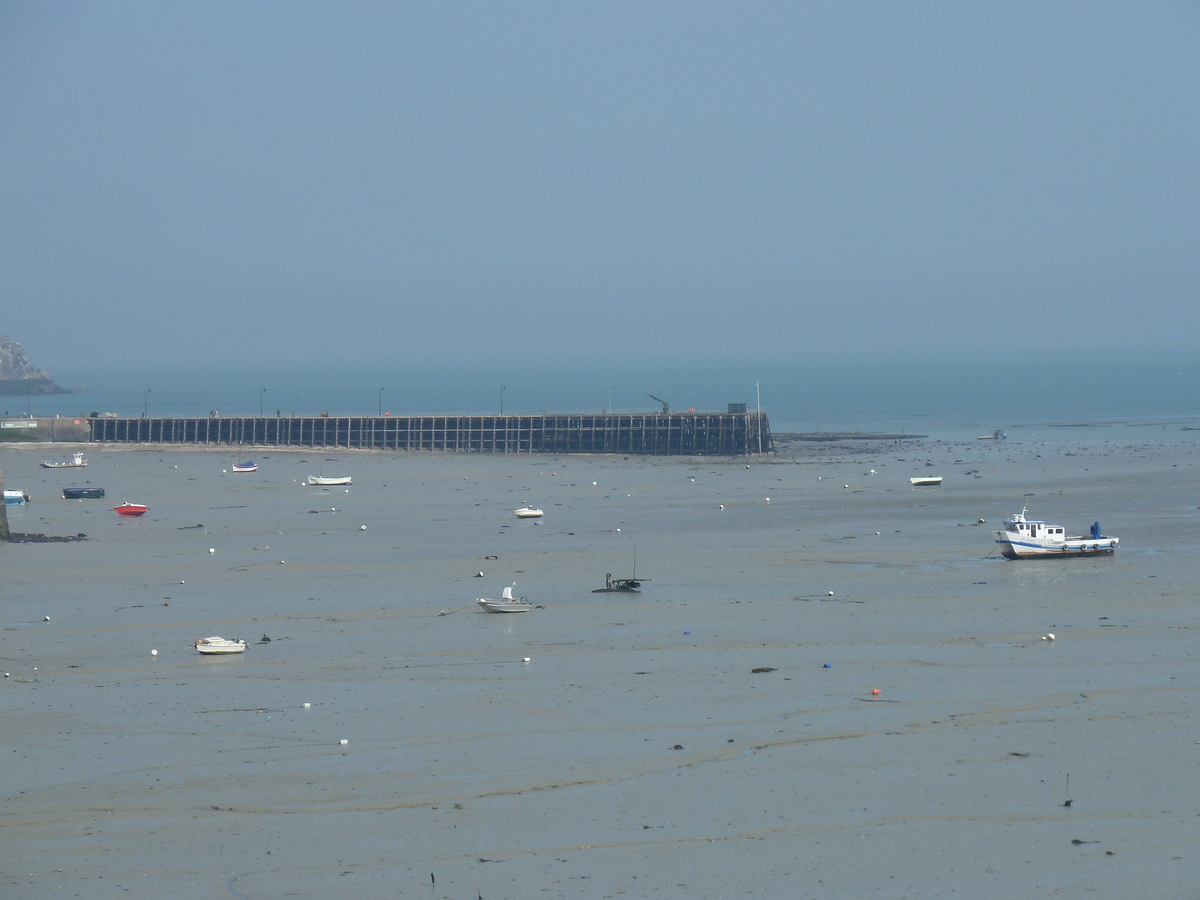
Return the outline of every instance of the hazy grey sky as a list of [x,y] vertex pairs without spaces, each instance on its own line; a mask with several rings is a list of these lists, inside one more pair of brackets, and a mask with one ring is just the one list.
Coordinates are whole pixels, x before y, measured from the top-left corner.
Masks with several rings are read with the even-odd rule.
[[1192,351],[1197,345],[1200,227],[1200,13],[1195,3],[954,3],[246,3],[4,3],[0,15],[0,331],[22,341],[35,364],[76,369],[136,347],[148,362],[322,359],[332,364],[430,356],[583,358],[664,353],[681,358],[1075,349]]

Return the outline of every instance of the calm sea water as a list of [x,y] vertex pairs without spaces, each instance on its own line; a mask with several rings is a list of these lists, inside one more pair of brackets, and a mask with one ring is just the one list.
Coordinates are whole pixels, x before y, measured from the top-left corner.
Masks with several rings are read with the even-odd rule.
[[[642,412],[661,408],[651,393],[668,401],[673,411],[724,411],[729,402],[761,403],[775,431],[856,430],[927,434],[935,438],[960,439],[1004,428],[1015,436],[1069,436],[1061,425],[1106,425],[1128,437],[1126,428],[1140,427],[1177,432],[1198,419],[1196,399],[1200,394],[1200,362],[1174,359],[1014,359],[771,363],[763,364],[714,363],[687,365],[648,363],[517,365],[502,361],[464,366],[395,365],[370,369],[314,365],[308,368],[181,368],[166,370],[104,370],[75,373],[58,381],[87,386],[87,392],[59,397],[2,397],[0,405],[7,414],[78,415],[97,410],[128,416],[197,416],[216,410],[222,415],[283,415],[473,414],[617,411]],[[1091,429],[1077,429],[1077,434],[1096,437]]]

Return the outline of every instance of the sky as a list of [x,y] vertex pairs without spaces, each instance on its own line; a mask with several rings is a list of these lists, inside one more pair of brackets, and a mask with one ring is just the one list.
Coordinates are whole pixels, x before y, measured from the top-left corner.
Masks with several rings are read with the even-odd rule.
[[0,5],[0,325],[62,383],[86,383],[89,369],[135,358],[149,365],[373,365],[400,358],[412,363],[664,360],[719,361],[1082,353],[1194,354],[1200,335],[1200,53],[1200,6],[1194,3],[922,2],[793,3],[617,2],[473,3],[7,2]]

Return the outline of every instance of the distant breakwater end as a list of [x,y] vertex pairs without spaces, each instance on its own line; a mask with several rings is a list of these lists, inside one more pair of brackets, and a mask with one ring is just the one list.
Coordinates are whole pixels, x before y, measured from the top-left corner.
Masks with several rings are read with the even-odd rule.
[[146,418],[88,417],[88,442],[104,444],[169,444],[199,446],[292,447],[496,453],[598,453],[677,456],[746,456],[775,451],[766,413],[732,413],[568,414],[495,416],[257,417]]

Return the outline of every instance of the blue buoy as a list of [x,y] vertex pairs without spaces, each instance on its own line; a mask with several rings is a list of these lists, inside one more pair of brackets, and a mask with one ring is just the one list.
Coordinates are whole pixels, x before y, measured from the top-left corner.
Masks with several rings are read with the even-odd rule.
[[823,666],[823,668],[830,668],[832,667],[830,663],[824,663]]
[[690,631],[686,631],[686,630],[682,633],[685,635],[690,635]]

